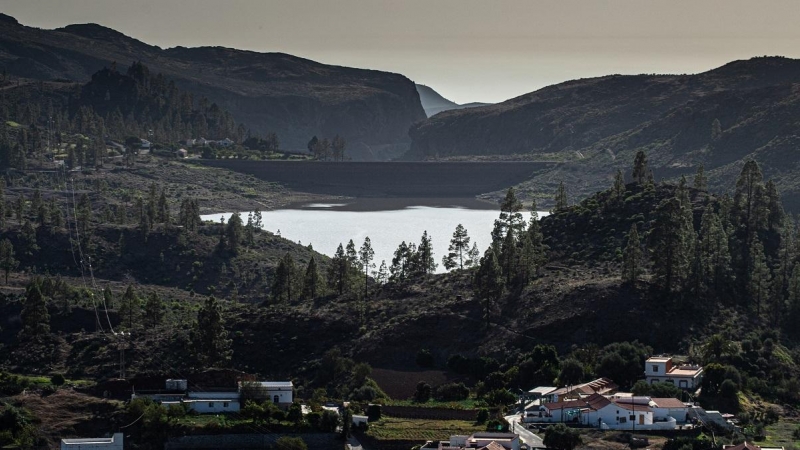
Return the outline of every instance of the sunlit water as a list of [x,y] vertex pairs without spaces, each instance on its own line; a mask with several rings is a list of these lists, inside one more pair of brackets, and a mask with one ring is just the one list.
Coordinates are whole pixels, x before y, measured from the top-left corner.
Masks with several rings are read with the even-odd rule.
[[[490,235],[494,221],[499,215],[499,210],[475,209],[459,206],[433,207],[429,206],[408,206],[395,209],[362,211],[364,205],[356,203],[309,204],[290,209],[262,211],[263,228],[302,245],[312,245],[314,250],[332,257],[340,243],[345,247],[351,238],[358,250],[368,236],[375,253],[376,270],[385,259],[388,268],[395,250],[402,241],[418,243],[425,230],[432,239],[435,260],[438,265],[437,272],[445,272],[441,259],[447,254],[450,240],[457,225],[462,223],[471,239],[470,244],[476,243],[482,254],[491,241]],[[219,221],[222,216],[227,221],[231,213],[203,215],[203,220]],[[248,212],[241,212],[242,221],[246,223]],[[540,218],[548,212],[539,212]],[[529,219],[530,215],[526,211],[525,218]]]

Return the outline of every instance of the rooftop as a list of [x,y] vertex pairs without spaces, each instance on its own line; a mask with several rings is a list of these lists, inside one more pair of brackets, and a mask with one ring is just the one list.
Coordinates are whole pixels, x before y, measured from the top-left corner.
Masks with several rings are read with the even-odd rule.
[[672,359],[671,357],[661,356],[653,356],[649,358],[648,358],[646,362],[648,363],[661,362],[667,362],[671,360]]
[[683,408],[687,407],[679,399],[673,398],[651,398],[651,400],[657,408]]

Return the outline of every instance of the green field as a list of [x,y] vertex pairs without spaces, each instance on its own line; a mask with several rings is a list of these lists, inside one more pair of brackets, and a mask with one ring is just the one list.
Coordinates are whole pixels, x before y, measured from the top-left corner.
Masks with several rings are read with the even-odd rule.
[[767,427],[767,437],[765,441],[757,442],[757,445],[762,446],[767,446],[778,447],[783,446],[786,450],[795,449],[800,449],[800,446],[792,434],[800,425],[800,421],[792,420],[782,420]]
[[470,421],[448,420],[407,419],[384,417],[377,422],[370,423],[367,434],[377,439],[390,440],[396,439],[425,441],[430,440],[447,440],[452,435],[469,435],[475,432],[485,431],[485,425],[478,425]]

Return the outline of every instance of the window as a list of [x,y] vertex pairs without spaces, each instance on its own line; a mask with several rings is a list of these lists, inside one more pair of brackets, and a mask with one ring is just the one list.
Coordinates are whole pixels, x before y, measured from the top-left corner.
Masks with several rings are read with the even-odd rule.
[[630,415],[629,418],[630,421],[635,421],[635,415]]
[[659,369],[658,365],[654,365],[652,366],[652,370],[654,373],[658,373],[658,367]]
[[273,399],[273,403],[277,404],[277,402],[278,404],[280,399],[278,395],[274,395]]
[[229,404],[229,402],[223,402],[223,406],[224,408],[228,408]]
[[209,402],[208,406],[210,407],[208,408],[213,408],[214,406],[214,402]]
[[688,381],[686,380],[680,380],[679,383],[680,387],[685,388],[689,387],[688,386]]
[[625,423],[627,422],[626,417],[620,417],[619,419],[619,423]]

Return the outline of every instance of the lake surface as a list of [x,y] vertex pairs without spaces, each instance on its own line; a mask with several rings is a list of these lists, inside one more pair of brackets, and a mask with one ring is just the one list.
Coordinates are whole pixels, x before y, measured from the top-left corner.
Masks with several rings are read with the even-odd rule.
[[[447,254],[450,239],[457,225],[461,224],[466,228],[472,243],[476,243],[482,254],[491,241],[490,234],[495,220],[499,215],[499,209],[497,205],[473,199],[351,199],[328,203],[316,203],[293,205],[285,209],[262,211],[263,228],[302,245],[311,244],[315,250],[331,257],[340,243],[345,247],[351,238],[359,250],[366,237],[370,238],[375,254],[376,270],[384,259],[389,267],[394,252],[402,241],[418,243],[425,230],[432,239],[437,272],[446,271],[441,263],[443,256]],[[203,220],[219,221],[222,216],[227,221],[231,213],[203,215]],[[241,212],[242,220],[246,223],[248,212]],[[540,218],[549,213],[539,212]],[[530,215],[527,211],[524,215],[528,220]]]

